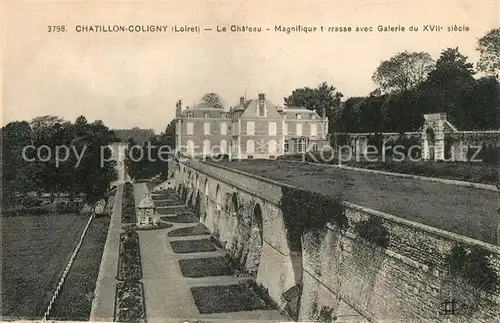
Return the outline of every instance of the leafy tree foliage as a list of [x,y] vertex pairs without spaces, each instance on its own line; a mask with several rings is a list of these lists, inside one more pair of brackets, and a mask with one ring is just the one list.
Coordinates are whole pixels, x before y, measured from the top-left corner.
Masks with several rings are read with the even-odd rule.
[[[167,159],[171,153],[175,152],[175,120],[172,120],[166,128],[165,132],[157,136],[153,136],[148,139],[148,141],[140,145],[135,142],[133,138],[129,138],[128,143],[129,152],[127,155],[126,165],[128,168],[130,177],[136,179],[148,179],[160,175],[160,179],[166,179],[168,172],[168,166]],[[131,148],[135,146],[137,148]]]
[[435,64],[430,55],[425,52],[410,52],[406,51],[400,53],[381,63],[371,78],[383,91],[388,92],[396,91],[401,92],[409,91],[424,81],[429,73],[433,70]]
[[336,91],[335,87],[324,82],[316,88],[311,88],[307,87],[294,90],[290,96],[284,98],[285,106],[297,106],[306,108],[317,112],[321,116],[325,113],[329,120],[329,132],[333,131],[333,127],[337,119],[337,116],[341,106],[341,98],[343,97],[342,93]]
[[[73,124],[54,116],[43,116],[34,119],[29,123],[25,121],[8,123],[2,130],[3,148],[2,162],[4,166],[3,170],[2,187],[6,197],[5,205],[13,205],[18,202],[16,196],[23,196],[32,191],[55,193],[56,192],[69,192],[73,197],[77,193],[85,193],[90,204],[99,199],[108,190],[110,182],[116,179],[117,174],[114,168],[114,162],[104,162],[101,168],[101,151],[109,156],[110,150],[102,148],[116,140],[114,134],[100,120],[90,123],[82,116]],[[79,163],[75,151],[82,157]],[[49,149],[38,149],[46,145]],[[56,157],[60,157],[60,161],[56,161]]]
[[141,145],[148,141],[151,137],[155,135],[155,133],[153,129],[143,129],[136,127],[135,127],[131,129],[122,129],[114,130],[114,131],[116,135],[120,140],[126,142],[129,138],[133,138],[135,142],[139,143]]
[[404,91],[400,89],[380,94],[375,92],[365,97],[351,97],[343,103],[339,119],[335,127],[335,132],[368,132],[372,133],[389,132],[405,132],[418,130],[424,122],[423,115],[427,113],[445,112],[452,123],[460,129],[467,130],[473,130],[498,129],[500,119],[500,84],[495,77],[474,78],[475,72],[467,57],[461,54],[458,48],[446,48],[436,62],[435,67],[422,82]]
[[222,104],[222,100],[218,94],[211,92],[213,93],[207,93],[202,97],[201,101],[201,105],[202,105],[209,108],[221,109],[223,110],[224,108]]
[[496,28],[489,31],[488,33],[478,40],[478,44],[477,49],[480,53],[480,57],[479,61],[477,65],[478,70],[495,76],[498,78],[498,73],[500,69],[500,28]]

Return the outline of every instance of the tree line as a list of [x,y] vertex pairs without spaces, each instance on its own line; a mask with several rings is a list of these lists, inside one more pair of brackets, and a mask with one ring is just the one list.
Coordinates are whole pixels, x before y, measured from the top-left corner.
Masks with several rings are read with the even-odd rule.
[[[1,129],[2,143],[2,163],[3,167],[2,178],[3,206],[6,207],[18,205],[29,192],[46,193],[68,192],[72,198],[80,193],[85,193],[88,203],[92,204],[101,198],[108,190],[111,182],[117,179],[117,174],[114,161],[105,161],[111,157],[111,150],[106,148],[111,143],[120,141],[113,132],[101,121],[88,122],[84,116],[80,116],[73,123],[54,116],[41,116],[29,121],[21,121],[11,122]],[[66,150],[56,147],[66,146],[70,151],[66,156]]]
[[[500,65],[500,28],[495,28],[478,40],[477,49],[481,55],[476,68],[457,48],[445,48],[436,61],[427,52],[401,52],[381,62],[374,72],[372,79],[378,87],[366,96],[348,98],[342,102],[343,93],[336,91],[334,86],[324,83],[315,88],[302,88],[294,90],[292,94],[284,99],[286,106],[301,106],[314,110],[320,114],[325,110],[329,120],[330,127],[329,132],[368,132],[372,133],[391,132],[405,132],[418,130],[424,122],[423,114],[443,112],[447,113],[448,119],[460,130],[481,130],[498,129],[500,124],[500,87],[498,76]],[[478,72],[486,73],[484,77],[475,77]]]

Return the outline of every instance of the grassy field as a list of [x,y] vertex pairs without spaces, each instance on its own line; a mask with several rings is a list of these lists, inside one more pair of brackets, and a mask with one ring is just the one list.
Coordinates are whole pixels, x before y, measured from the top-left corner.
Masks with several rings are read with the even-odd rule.
[[500,222],[500,216],[497,212],[499,197],[498,192],[446,184],[410,179],[387,175],[374,174],[319,165],[301,164],[275,160],[244,160],[231,162],[224,161],[219,164],[309,190],[340,197],[350,202],[459,234],[487,242],[495,244],[495,231]]
[[65,214],[63,215],[50,215],[2,217],[2,293],[2,316],[8,317],[40,319],[47,307],[74,248],[77,244],[89,217],[72,214]]
[[87,321],[90,316],[93,294],[100,267],[102,255],[107,236],[110,219],[108,216],[94,218],[88,230],[84,240],[58,297],[51,311],[50,319],[57,320],[72,320]]

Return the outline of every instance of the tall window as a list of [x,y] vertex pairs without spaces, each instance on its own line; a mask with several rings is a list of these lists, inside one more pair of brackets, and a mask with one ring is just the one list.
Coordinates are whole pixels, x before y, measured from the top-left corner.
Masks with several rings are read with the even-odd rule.
[[194,154],[194,142],[191,140],[187,140],[186,145],[187,146],[186,149],[188,154],[190,155]]
[[269,135],[271,136],[275,136],[276,134],[276,122],[269,122]]
[[209,135],[210,133],[210,123],[206,122],[205,124],[204,122],[204,133],[205,135]]
[[188,122],[187,125],[187,135],[193,135],[194,133],[194,127],[192,122]]
[[207,155],[210,153],[211,144],[210,146],[210,141],[208,140],[204,140],[203,143],[203,152],[206,156]]
[[286,135],[288,134],[288,125],[285,121],[285,123],[283,123],[283,134]]
[[306,151],[306,139],[304,138],[300,138],[297,143],[297,152],[302,153]]
[[221,135],[227,135],[227,124],[226,122],[222,122],[220,125]]
[[285,153],[289,152],[289,142],[287,139],[284,143],[284,151]]
[[313,136],[317,136],[317,125],[315,124],[311,124],[310,127],[310,135]]
[[248,121],[247,124],[247,135],[254,135],[255,131],[255,123],[250,121]]
[[277,144],[276,141],[272,140],[270,140],[268,144],[268,152],[271,153],[276,153],[276,148]]
[[296,126],[296,136],[302,136],[302,125],[301,123],[297,123]]
[[254,152],[254,141],[252,140],[247,140],[246,146],[247,150],[246,148],[248,154],[253,154]]
[[220,146],[220,150],[221,154],[226,154],[228,151],[228,145],[227,141],[223,139],[222,141],[221,139]]

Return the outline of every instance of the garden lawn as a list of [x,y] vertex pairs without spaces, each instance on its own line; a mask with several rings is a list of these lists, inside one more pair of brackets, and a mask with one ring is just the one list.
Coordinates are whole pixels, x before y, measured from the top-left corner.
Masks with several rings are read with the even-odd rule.
[[278,160],[243,160],[230,162],[221,162],[217,164],[292,185],[300,188],[333,196],[338,196],[349,202],[391,214],[403,218],[490,243],[495,244],[495,231],[500,221],[500,215],[497,211],[499,198],[498,192],[462,186],[364,172],[323,165],[294,163]]
[[176,237],[189,236],[206,235],[210,235],[210,231],[202,224],[200,223],[196,225],[191,227],[186,228],[182,228],[170,231],[168,234],[169,237]]
[[217,250],[215,246],[211,243],[209,239],[199,239],[195,240],[191,240],[171,241],[171,247],[175,253],[184,253],[205,252],[209,252]]
[[78,214],[63,214],[61,215],[50,215],[1,217],[2,225],[1,235],[2,239],[2,314],[3,318],[12,317],[30,319],[38,319],[42,318],[73,251],[89,218]]
[[235,285],[217,286],[212,286],[192,287],[191,290],[195,303],[200,313],[200,314],[223,313],[259,310],[267,310],[274,309],[273,304],[266,303],[254,290],[248,282]]
[[194,223],[199,222],[199,218],[194,215],[194,214],[186,212],[187,213],[182,213],[176,216],[166,216],[160,217],[161,220],[174,223]]
[[185,207],[162,207],[157,209],[158,214],[162,215],[166,215],[173,214],[171,215],[178,214],[185,212],[190,212],[189,208]]
[[220,276],[231,275],[233,271],[230,261],[224,257],[210,257],[212,258],[188,259],[183,259],[179,260],[179,263],[181,270],[183,276],[193,278],[199,277],[216,276]]
[[98,275],[110,220],[108,216],[95,218],[92,222],[90,226],[80,249],[71,268],[59,295],[51,311],[50,319],[55,320],[71,320],[88,321],[90,316],[92,301],[96,282]]

